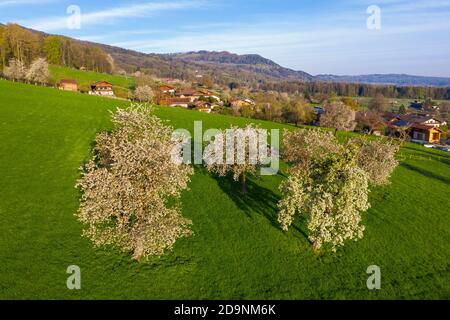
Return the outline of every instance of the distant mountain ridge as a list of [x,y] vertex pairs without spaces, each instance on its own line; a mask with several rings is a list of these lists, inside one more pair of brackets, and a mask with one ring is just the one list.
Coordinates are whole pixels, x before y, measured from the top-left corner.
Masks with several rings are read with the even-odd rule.
[[204,51],[169,54],[170,56],[182,61],[207,64],[212,65],[217,65],[233,67],[238,67],[243,70],[250,72],[256,73],[279,79],[288,80],[309,81],[313,80],[313,76],[303,71],[297,71],[283,67],[271,60],[256,54],[250,54],[240,55],[224,51],[219,52],[213,51]]
[[180,59],[192,61],[205,62],[230,63],[228,64],[243,64],[266,65],[275,67],[279,67],[279,65],[272,61],[257,54],[250,54],[240,55],[232,53],[225,51],[218,52],[214,51],[207,51],[204,50],[200,51],[194,51],[182,53],[175,53],[170,55]]
[[240,55],[224,51],[219,52],[213,51],[206,51],[202,51],[171,54],[168,55],[184,62],[202,63],[212,65],[233,66],[237,66],[248,71],[263,74],[277,78],[281,78],[285,80],[315,81],[334,82],[377,84],[404,86],[427,86],[446,87],[450,86],[450,78],[419,76],[404,74],[373,74],[352,76],[344,75],[342,76],[338,75],[324,74],[313,76],[303,71],[297,71],[283,67],[271,60],[256,54],[250,54]]
[[419,76],[404,74],[370,74],[366,75],[362,75],[350,76],[346,75],[342,76],[334,75],[318,75],[313,78],[319,81],[353,83],[376,84],[392,85],[403,86],[425,86],[446,87],[450,86],[450,78],[442,77],[437,77]]

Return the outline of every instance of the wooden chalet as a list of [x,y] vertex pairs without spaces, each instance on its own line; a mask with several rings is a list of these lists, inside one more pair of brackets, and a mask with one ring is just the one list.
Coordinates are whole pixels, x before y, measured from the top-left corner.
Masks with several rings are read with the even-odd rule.
[[57,84],[58,89],[60,90],[77,92],[78,90],[78,86],[76,80],[70,79],[61,79]]
[[93,95],[108,96],[114,96],[113,85],[110,83],[106,81],[99,81],[91,85],[91,91],[88,93]]

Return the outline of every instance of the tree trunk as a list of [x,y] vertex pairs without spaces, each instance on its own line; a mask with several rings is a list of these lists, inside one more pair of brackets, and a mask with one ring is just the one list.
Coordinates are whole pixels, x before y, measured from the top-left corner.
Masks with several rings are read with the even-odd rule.
[[241,177],[241,191],[242,193],[246,193],[248,192],[246,184],[246,179],[245,172]]
[[143,241],[139,239],[136,244],[135,248],[134,249],[133,255],[133,259],[139,262],[140,262],[141,259],[144,253],[144,248]]
[[321,245],[317,242],[313,242],[313,250],[316,254],[317,253],[320,251]]

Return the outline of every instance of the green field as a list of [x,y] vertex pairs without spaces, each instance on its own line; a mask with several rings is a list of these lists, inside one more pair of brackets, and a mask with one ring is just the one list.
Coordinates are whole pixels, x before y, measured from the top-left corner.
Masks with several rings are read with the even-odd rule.
[[[408,108],[411,104],[412,103],[416,101],[424,101],[420,99],[412,99],[392,98],[387,99],[389,100],[392,110],[398,111],[398,109],[402,106]],[[367,108],[371,99],[373,99],[369,97],[352,97],[355,99],[359,101],[360,101],[361,105],[363,108]],[[439,105],[440,104],[444,102],[447,102],[447,100],[434,100],[435,103]]]
[[107,81],[113,84],[113,88],[116,95],[120,97],[124,98],[128,97],[128,90],[135,86],[134,77],[127,77],[119,75],[104,74],[88,71],[82,71],[75,69],[64,67],[52,65],[49,68],[51,77],[50,81],[53,83],[57,83],[62,79],[73,79],[77,81],[79,89],[86,92],[90,90],[90,85],[98,81],[103,80]]
[[[122,253],[93,248],[90,242],[80,236],[82,227],[74,215],[78,207],[78,192],[74,187],[80,164],[89,157],[91,146],[96,133],[110,128],[108,111],[126,102],[117,101],[0,80],[0,295],[0,299],[22,299],[27,298],[48,299],[294,299],[448,299],[450,295],[450,222],[449,208],[450,182],[450,156],[446,153],[413,145],[404,146],[399,156],[403,162],[395,171],[390,186],[373,190],[370,195],[372,207],[364,216],[366,231],[364,240],[349,243],[335,254],[318,255],[313,253],[300,220],[288,233],[282,232],[276,222],[276,204],[279,198],[278,186],[284,174],[249,182],[249,193],[243,196],[228,179],[216,179],[198,168],[190,186],[191,190],[183,194],[183,214],[193,221],[194,236],[178,241],[173,251],[144,263],[137,263]],[[156,114],[176,127],[193,128],[193,120],[202,120],[204,128],[227,127],[231,124],[243,125],[250,120],[168,108],[158,108]],[[367,267],[375,264],[382,268],[382,288],[378,292],[366,289]],[[74,264],[81,267],[81,290],[71,291],[66,288],[66,267]],[[260,122],[265,128],[282,128],[279,124]]]

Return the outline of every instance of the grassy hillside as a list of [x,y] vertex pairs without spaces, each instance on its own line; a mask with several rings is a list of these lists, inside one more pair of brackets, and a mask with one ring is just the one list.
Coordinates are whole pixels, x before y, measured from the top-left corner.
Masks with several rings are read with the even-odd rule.
[[116,95],[120,97],[126,98],[128,95],[128,90],[135,85],[134,78],[117,75],[103,74],[94,72],[86,71],[82,71],[75,69],[64,67],[52,65],[50,66],[51,82],[56,83],[62,79],[74,79],[78,82],[79,90],[85,91],[89,91],[92,83],[102,80],[108,81],[114,85],[114,90]]
[[[372,207],[363,217],[367,228],[364,240],[349,243],[336,254],[318,256],[312,252],[300,221],[287,233],[282,232],[276,222],[276,204],[279,198],[278,186],[284,174],[250,182],[249,195],[239,194],[228,179],[216,179],[198,168],[190,186],[191,190],[183,195],[183,214],[193,220],[194,236],[178,241],[173,251],[140,265],[121,253],[92,248],[88,240],[80,237],[82,227],[73,216],[78,207],[78,192],[74,187],[80,164],[89,157],[92,140],[97,132],[110,128],[108,112],[123,102],[9,82],[1,80],[0,85],[0,249],[0,299],[44,298],[183,299],[310,299],[314,298],[339,299],[448,298],[450,294],[450,218],[449,214],[450,156],[446,153],[409,145],[402,149],[402,163],[395,172],[390,186],[370,192]],[[176,127],[193,128],[193,120],[202,120],[204,128],[228,126],[232,123],[244,125],[248,120],[168,108],[160,108],[155,112]],[[82,290],[72,292],[66,288],[66,268],[73,264],[81,266]],[[367,267],[374,264],[381,266],[382,290],[375,292],[366,289]],[[266,129],[284,126],[267,122],[260,122]]]

